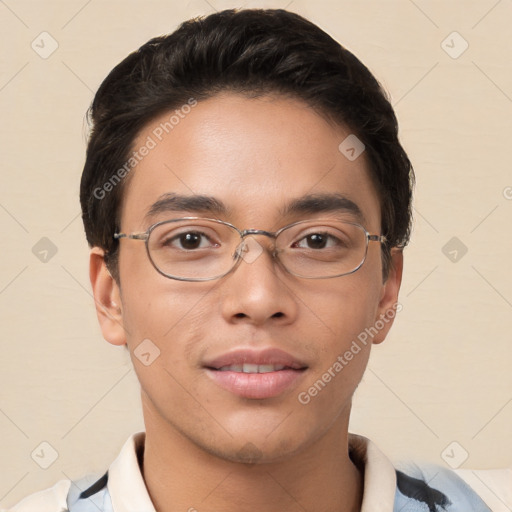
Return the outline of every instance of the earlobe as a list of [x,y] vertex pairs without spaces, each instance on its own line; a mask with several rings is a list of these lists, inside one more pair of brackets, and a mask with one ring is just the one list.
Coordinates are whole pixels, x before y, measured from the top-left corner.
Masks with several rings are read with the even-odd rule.
[[104,259],[104,250],[98,247],[92,247],[90,255],[89,275],[93,292],[98,320],[105,340],[114,345],[122,345],[126,344],[126,336],[124,328],[119,286],[113,278],[107,268]]
[[375,325],[378,331],[372,341],[375,345],[381,343],[386,337],[394,321],[395,316],[401,309],[398,299],[400,287],[402,279],[403,267],[403,253],[402,249],[395,248],[391,250],[391,259],[388,277],[382,286],[382,290],[375,320]]

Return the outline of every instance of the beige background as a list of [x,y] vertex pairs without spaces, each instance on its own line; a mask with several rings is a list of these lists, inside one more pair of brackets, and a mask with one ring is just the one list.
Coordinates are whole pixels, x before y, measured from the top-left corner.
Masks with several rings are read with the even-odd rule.
[[[59,479],[105,471],[130,433],[143,428],[137,382],[126,352],[103,341],[96,321],[87,273],[88,252],[79,215],[78,191],[86,137],[84,114],[100,82],[114,65],[152,36],[173,31],[181,20],[233,6],[285,7],[308,16],[363,60],[388,89],[401,124],[401,138],[415,166],[417,178],[413,240],[406,252],[406,266],[401,298],[404,308],[386,343],[375,348],[364,380],[356,393],[352,430],[373,438],[392,459],[415,458],[474,469],[511,465],[512,363],[512,176],[510,160],[512,117],[512,1],[377,0],[356,2],[352,0],[237,2],[225,0],[162,1],[74,0],[0,0],[0,46],[2,50],[0,74],[1,140],[0,203],[1,262],[0,269],[1,360],[0,379],[0,502],[7,507],[30,492],[52,485]],[[44,263],[31,250],[42,237],[50,239],[58,251]],[[32,41],[49,50],[52,42],[40,32],[46,31],[59,43],[56,51],[45,60],[31,48]],[[40,442],[49,442],[59,457],[45,470],[34,461],[50,463],[51,449]],[[451,58],[464,47],[464,39],[470,46],[457,58]],[[455,236],[455,245],[442,249]]]

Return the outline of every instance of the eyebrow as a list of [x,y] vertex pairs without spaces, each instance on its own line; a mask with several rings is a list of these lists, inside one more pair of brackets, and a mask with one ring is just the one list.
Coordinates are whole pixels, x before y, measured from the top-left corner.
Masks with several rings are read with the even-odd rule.
[[[365,222],[365,217],[357,204],[342,194],[328,193],[326,194],[308,194],[293,200],[278,211],[281,216],[285,216],[326,213],[347,213],[353,215],[359,222]],[[201,195],[183,195],[172,193],[166,193],[158,198],[156,202],[152,204],[144,218],[149,219],[163,213],[171,213],[190,212],[220,216],[228,216],[231,210],[221,201],[213,196]]]
[[168,193],[159,197],[157,201],[152,204],[145,216],[145,219],[149,219],[163,213],[176,212],[195,212],[214,215],[227,215],[229,210],[221,201],[212,196],[200,195],[183,195],[172,193]]
[[280,210],[281,215],[285,216],[289,215],[304,214],[333,213],[347,213],[353,215],[360,222],[365,222],[365,218],[361,209],[356,203],[345,196],[341,194],[333,193],[325,194],[313,194],[307,195],[297,198]]

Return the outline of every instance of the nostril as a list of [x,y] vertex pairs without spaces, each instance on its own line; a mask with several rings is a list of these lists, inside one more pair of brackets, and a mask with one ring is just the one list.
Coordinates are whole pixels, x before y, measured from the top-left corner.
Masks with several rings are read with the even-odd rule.
[[278,312],[274,314],[271,316],[274,318],[279,318],[284,316],[284,313],[282,312]]

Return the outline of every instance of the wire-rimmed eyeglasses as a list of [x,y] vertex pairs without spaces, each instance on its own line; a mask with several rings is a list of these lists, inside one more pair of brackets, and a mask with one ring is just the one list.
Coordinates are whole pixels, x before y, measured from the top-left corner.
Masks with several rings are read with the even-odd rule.
[[274,232],[255,229],[240,230],[230,223],[216,219],[193,217],[185,217],[156,222],[146,232],[134,233],[114,233],[114,239],[144,240],[149,259],[156,270],[165,277],[183,281],[206,281],[218,279],[232,272],[242,260],[250,264],[266,249],[256,241],[256,236],[265,236],[273,240],[271,255],[286,272],[302,278],[317,279],[340,277],[357,271],[363,264],[367,256],[369,242],[386,243],[386,236],[368,233],[360,224],[333,219],[302,220],[285,226]]

